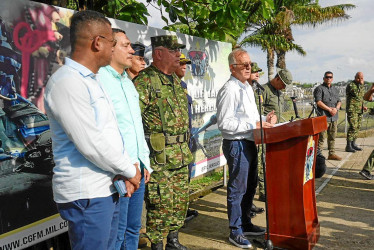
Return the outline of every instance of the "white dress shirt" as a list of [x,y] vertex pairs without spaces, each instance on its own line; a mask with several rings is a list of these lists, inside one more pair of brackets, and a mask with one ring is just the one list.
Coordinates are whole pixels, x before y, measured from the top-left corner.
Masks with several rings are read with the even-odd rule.
[[53,179],[53,190],[55,203],[64,203],[82,199],[89,199],[109,196],[116,191],[111,183],[113,178],[117,173],[129,178],[135,177],[136,170],[124,148],[124,144],[117,123],[112,105],[93,73],[86,67],[66,57],[66,63],[52,75],[48,82],[45,92],[45,108],[50,122],[54,159],[55,163]]
[[216,101],[217,103],[217,121],[218,127],[221,132],[223,138],[229,140],[234,140],[245,139],[254,141],[252,130],[256,128],[256,124],[260,119],[252,87],[247,82],[244,84],[233,76],[231,74],[230,79],[225,84],[218,93]]

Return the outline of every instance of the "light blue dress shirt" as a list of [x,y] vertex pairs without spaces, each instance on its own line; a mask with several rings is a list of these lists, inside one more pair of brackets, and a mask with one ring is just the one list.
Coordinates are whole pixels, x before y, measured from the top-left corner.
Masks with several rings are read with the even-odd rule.
[[114,68],[109,65],[100,69],[98,75],[100,82],[111,99],[115,110],[120,131],[122,135],[126,150],[130,156],[132,163],[140,162],[142,167],[143,166],[150,172],[154,171],[150,168],[149,149],[145,139],[141,114],[141,111],[139,105],[139,95],[133,83],[129,78],[125,71],[120,75]]
[[46,87],[44,98],[46,111],[50,122],[54,159],[55,163],[53,179],[53,188],[54,200],[58,203],[64,203],[82,199],[90,199],[110,196],[115,190],[112,181],[113,177],[118,174],[131,178],[135,176],[136,170],[124,148],[123,142],[111,101],[96,79],[96,75],[87,68],[71,59],[66,58],[66,63],[51,76]]

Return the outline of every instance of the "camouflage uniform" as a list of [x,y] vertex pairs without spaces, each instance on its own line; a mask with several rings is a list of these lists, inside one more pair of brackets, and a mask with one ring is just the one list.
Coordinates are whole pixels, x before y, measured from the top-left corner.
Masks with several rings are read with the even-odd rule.
[[173,81],[152,65],[140,72],[138,76],[133,80],[139,95],[145,134],[148,139],[151,152],[151,165],[154,171],[146,188],[147,220],[147,235],[152,243],[159,243],[171,231],[175,231],[183,226],[188,206],[188,199],[189,195],[188,184],[188,170],[187,166],[193,159],[188,143],[189,139],[189,132],[188,101],[185,92],[181,86],[179,78],[173,73],[172,76]]
[[363,106],[364,102],[363,97],[365,93],[364,86],[354,81],[347,85],[346,90],[346,109],[348,121],[349,126],[347,134],[347,141],[354,141],[357,137],[358,133],[360,129],[363,112]]

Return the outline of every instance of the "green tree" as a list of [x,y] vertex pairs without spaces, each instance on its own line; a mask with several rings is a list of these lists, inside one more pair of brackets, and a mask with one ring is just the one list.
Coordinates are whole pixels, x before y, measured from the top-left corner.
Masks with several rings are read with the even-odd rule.
[[273,0],[273,11],[270,18],[266,18],[260,13],[256,13],[248,19],[246,33],[250,33],[240,43],[240,45],[249,46],[255,46],[260,48],[267,53],[268,80],[270,80],[274,72],[274,65],[275,53],[277,56],[277,61],[276,66],[280,68],[286,68],[286,63],[285,56],[287,52],[294,50],[301,55],[307,55],[301,45],[295,44],[292,32],[292,27],[296,25],[310,26],[315,27],[323,23],[341,21],[349,18],[345,11],[356,7],[351,4],[343,4],[325,7],[321,7],[318,0]]
[[159,9],[160,13],[160,17],[165,23],[164,29],[214,40],[229,42],[235,45],[238,37],[242,34],[248,22],[249,17],[256,13],[261,13],[263,19],[271,18],[272,6],[273,0],[147,0],[145,4],[135,0],[46,0],[38,1],[78,10],[87,9],[92,9],[103,13],[109,17],[130,22],[147,25],[149,14],[146,8],[152,6]]

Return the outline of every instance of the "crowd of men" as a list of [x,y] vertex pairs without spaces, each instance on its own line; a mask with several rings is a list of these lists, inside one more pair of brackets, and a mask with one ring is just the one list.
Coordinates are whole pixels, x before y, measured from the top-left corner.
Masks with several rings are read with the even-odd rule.
[[[53,178],[54,199],[62,218],[68,221],[71,249],[137,249],[142,222],[143,201],[146,201],[146,233],[153,249],[188,249],[179,242],[178,231],[183,225],[187,214],[189,199],[189,165],[194,161],[190,148],[192,98],[188,95],[186,83],[182,81],[186,71],[186,64],[192,63],[180,52],[186,46],[179,43],[176,36],[168,35],[151,37],[153,63],[145,68],[144,54],[145,46],[140,43],[132,43],[124,30],[111,28],[111,23],[102,14],[92,11],[82,11],[74,14],[71,20],[70,32],[72,53],[64,65],[51,76],[45,91],[45,108],[49,118],[52,135],[55,166]],[[228,59],[231,76],[217,94],[217,123],[223,138],[223,152],[229,167],[229,178],[227,190],[227,206],[230,232],[229,241],[241,248],[253,247],[246,236],[264,235],[265,230],[253,224],[250,219],[265,210],[252,205],[258,181],[263,179],[263,172],[258,176],[258,150],[254,142],[253,129],[261,127],[272,128],[281,118],[282,90],[292,82],[292,74],[286,69],[278,70],[276,76],[265,85],[260,98],[254,92],[257,88],[260,69],[250,58],[249,52],[237,47],[230,54]],[[316,89],[315,96],[319,112],[327,116],[329,159],[340,159],[333,151],[337,117],[341,102],[331,85],[333,73],[325,72],[324,84]],[[347,150],[361,150],[355,143],[361,113],[357,112],[359,99],[352,96],[362,96],[360,86],[363,76],[357,73],[354,85],[349,87],[352,109],[349,109],[350,131],[347,140]],[[116,181],[123,181],[127,191],[126,197],[120,197],[112,183]],[[260,188],[260,199],[267,200],[261,183]],[[264,117],[261,125],[259,107],[262,103]],[[325,138],[321,133],[321,145]]]

